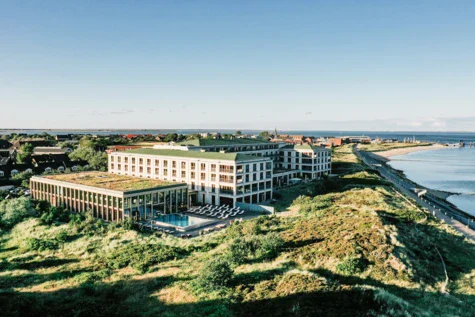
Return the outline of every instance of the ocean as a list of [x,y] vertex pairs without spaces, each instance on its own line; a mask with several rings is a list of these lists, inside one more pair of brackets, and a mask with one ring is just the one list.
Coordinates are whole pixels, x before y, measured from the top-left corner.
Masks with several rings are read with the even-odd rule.
[[405,155],[393,156],[389,164],[394,168],[403,171],[408,178],[426,187],[447,192],[454,193],[447,200],[468,213],[475,215],[475,148],[465,147],[463,148],[447,148],[417,152],[413,152]]

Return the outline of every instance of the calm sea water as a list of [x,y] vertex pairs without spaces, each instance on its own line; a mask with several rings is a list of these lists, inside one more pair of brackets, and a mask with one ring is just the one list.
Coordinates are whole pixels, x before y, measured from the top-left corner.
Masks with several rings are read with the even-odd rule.
[[448,200],[461,209],[475,216],[475,148],[466,147],[464,148],[448,148],[409,153],[410,154],[395,156],[391,157],[390,165],[395,168],[403,171],[409,179],[429,188],[450,192],[456,194],[449,197]]
[[[400,140],[414,137],[418,140],[422,141],[444,143],[457,143],[462,140],[469,143],[475,141],[475,133],[459,132],[401,132],[381,131],[377,132],[371,131],[321,131],[317,130],[311,131],[292,130],[294,131],[278,130],[278,134],[296,134],[308,136],[322,137],[339,136],[359,136],[364,135],[373,138],[394,138]],[[80,134],[94,134],[98,135],[115,134],[161,134],[172,133],[189,134],[203,132],[210,132],[233,133],[237,130],[198,129],[154,129],[146,130],[134,129],[112,130],[108,129],[88,130],[56,130],[34,129],[29,130],[25,129],[11,130],[4,130],[0,129],[0,134],[9,134],[13,132],[17,133],[38,134],[45,132],[53,135],[58,134],[65,134],[69,133]],[[256,130],[242,130],[242,134],[257,134],[262,131]]]

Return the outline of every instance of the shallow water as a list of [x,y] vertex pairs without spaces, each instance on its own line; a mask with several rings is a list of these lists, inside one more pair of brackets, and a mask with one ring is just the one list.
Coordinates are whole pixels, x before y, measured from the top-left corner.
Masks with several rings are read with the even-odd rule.
[[409,153],[405,155],[400,155],[391,157],[390,165],[394,168],[403,171],[408,178],[426,187],[438,190],[445,191],[461,195],[451,195],[448,200],[459,208],[471,214],[475,215],[475,148],[464,147],[466,148],[448,148]]

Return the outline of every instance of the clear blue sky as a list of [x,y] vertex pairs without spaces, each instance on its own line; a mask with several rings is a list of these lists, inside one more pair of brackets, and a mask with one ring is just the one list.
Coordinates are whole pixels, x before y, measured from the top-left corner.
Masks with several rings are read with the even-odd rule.
[[0,128],[258,128],[313,129],[344,128],[418,130],[475,130],[475,1],[329,1],[225,1],[172,0],[164,1],[0,1]]

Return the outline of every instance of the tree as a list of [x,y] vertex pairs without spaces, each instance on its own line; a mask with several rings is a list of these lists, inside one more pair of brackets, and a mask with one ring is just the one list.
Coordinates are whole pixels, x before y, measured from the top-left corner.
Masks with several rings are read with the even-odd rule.
[[79,142],[79,147],[82,148],[89,148],[93,149],[95,148],[95,144],[93,140],[91,140],[88,136],[84,136]]
[[235,133],[235,135],[242,135],[242,131],[241,130],[237,130]]
[[34,213],[34,211],[31,200],[26,197],[20,197],[20,198],[4,200],[5,201],[0,202],[0,223],[3,227],[10,228],[21,221],[28,216]]
[[30,162],[31,161],[31,157],[33,153],[34,149],[34,147],[33,145],[29,143],[24,143],[20,148],[20,152],[22,153],[18,153],[17,158],[17,163],[21,164]]
[[224,287],[228,285],[232,279],[234,273],[228,261],[224,259],[220,258],[214,258],[204,264],[200,272],[199,279],[199,283],[202,287],[207,288],[215,288]]
[[168,142],[177,141],[178,137],[179,136],[175,133],[170,133],[166,135],[164,139],[164,142]]
[[263,131],[259,133],[259,137],[263,139],[269,139],[270,137],[270,133],[267,131]]
[[107,167],[107,154],[99,151],[95,151],[93,147],[80,147],[71,153],[70,152],[69,157],[73,160],[82,160],[87,161],[91,169],[96,170],[100,170],[105,171]]
[[29,181],[30,179],[33,175],[33,173],[28,171],[25,171],[12,176],[12,180],[16,181],[21,184],[22,187],[29,188]]

